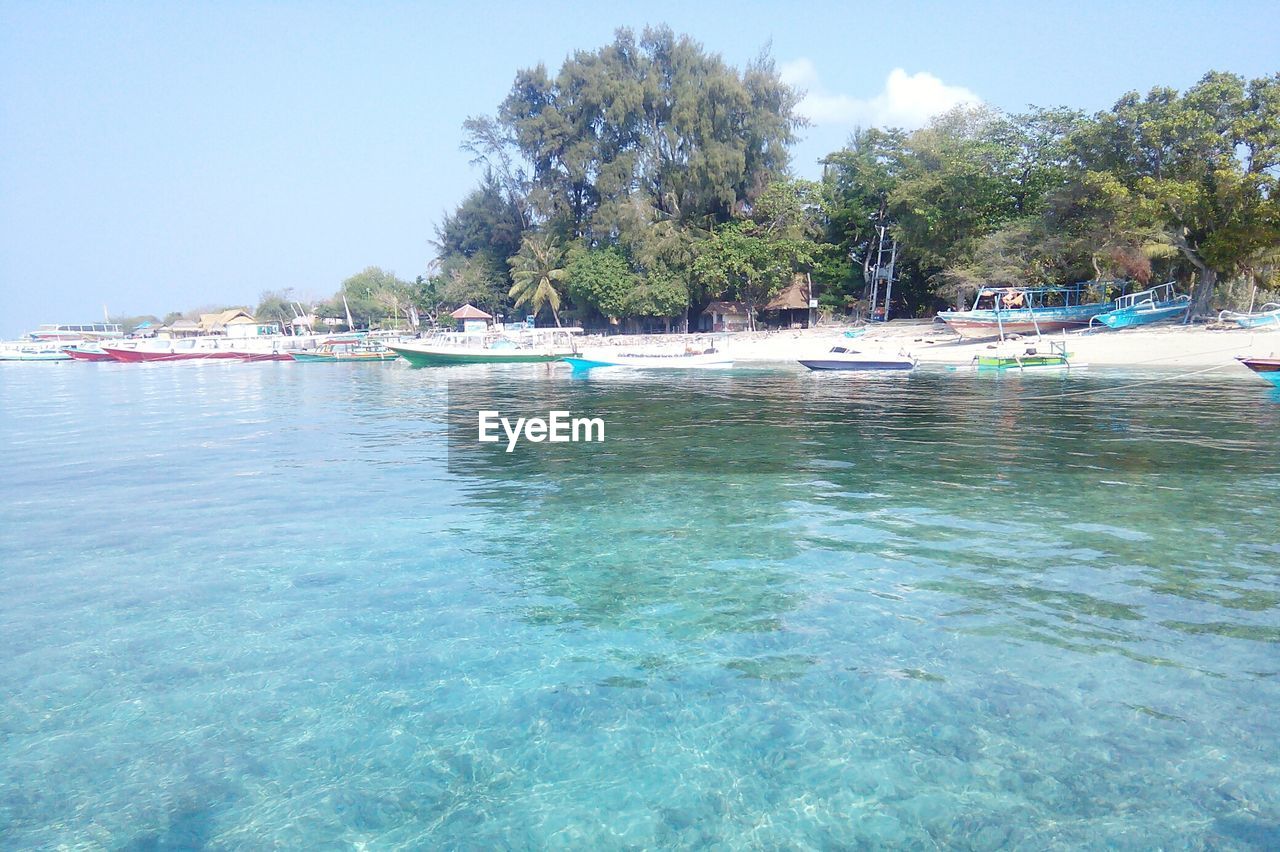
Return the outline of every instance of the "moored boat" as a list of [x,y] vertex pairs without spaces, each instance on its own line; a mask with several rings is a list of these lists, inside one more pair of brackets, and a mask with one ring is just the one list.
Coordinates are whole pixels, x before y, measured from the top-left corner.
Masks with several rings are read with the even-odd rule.
[[85,343],[61,347],[62,351],[74,360],[94,362],[111,362],[116,360],[113,356],[106,352],[97,343]]
[[1087,365],[1072,362],[1065,343],[1049,341],[1049,351],[1043,353],[1038,346],[1026,346],[1019,349],[1006,346],[1000,350],[987,354],[975,356],[969,367],[980,371],[1055,371],[1084,369]]
[[910,371],[917,365],[917,359],[905,353],[894,355],[853,350],[843,346],[835,346],[821,356],[807,359],[800,359],[799,363],[813,371]]
[[29,362],[46,362],[71,360],[71,356],[63,352],[58,347],[42,346],[38,344],[21,344],[14,346],[0,347],[0,361]]
[[578,327],[505,332],[498,335],[466,333],[444,335],[431,339],[390,343],[386,345],[415,367],[429,367],[486,364],[519,363],[543,363],[557,361],[576,352],[573,342],[573,335],[582,333]]
[[1095,321],[1113,329],[1120,329],[1149,324],[1167,320],[1185,318],[1191,304],[1190,296],[1176,294],[1172,282],[1116,298],[1112,309],[1091,318],[1090,327]]
[[399,354],[392,349],[375,342],[342,340],[328,343],[313,351],[298,351],[289,353],[292,359],[299,362],[313,363],[357,362],[362,363],[397,361]]
[[1084,282],[1064,287],[985,287],[979,290],[971,309],[963,311],[942,311],[936,315],[953,330],[965,338],[1003,337],[1010,334],[1037,335],[1047,332],[1087,326],[1092,318],[1108,310],[1112,303],[1103,299],[1106,284]]
[[1265,380],[1280,388],[1280,358],[1275,357],[1265,358],[1238,356],[1237,360]]
[[1280,328],[1280,303],[1268,303],[1263,305],[1261,310],[1257,312],[1239,313],[1231,311],[1222,311],[1219,315],[1219,322],[1233,323],[1242,328],[1253,329],[1258,328]]
[[712,349],[698,353],[674,354],[654,354],[615,352],[609,353],[599,352],[568,356],[561,359],[570,365],[575,373],[598,368],[625,368],[655,370],[684,369],[732,369],[734,362],[732,357]]

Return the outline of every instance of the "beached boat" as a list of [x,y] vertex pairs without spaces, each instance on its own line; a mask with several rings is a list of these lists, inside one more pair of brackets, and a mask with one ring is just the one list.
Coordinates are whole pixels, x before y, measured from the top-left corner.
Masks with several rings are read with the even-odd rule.
[[414,367],[420,367],[515,363],[541,363],[557,361],[576,352],[572,336],[583,331],[579,328],[560,328],[481,334],[469,333],[449,334],[422,341],[404,341],[386,344]]
[[698,353],[672,354],[627,353],[623,352],[595,352],[561,358],[570,365],[575,373],[598,368],[626,368],[652,370],[687,369],[731,369],[735,361],[730,357],[713,349]]
[[979,290],[971,309],[963,311],[941,311],[937,316],[953,330],[965,338],[1003,337],[1010,334],[1036,335],[1051,331],[1086,327],[1094,316],[1106,312],[1111,306],[1111,301],[1099,300],[1107,285],[1089,281],[1071,286],[1031,288],[1015,287],[986,287]]
[[1236,359],[1263,379],[1280,388],[1280,358],[1261,358],[1240,356]]
[[400,355],[394,350],[377,342],[344,340],[326,343],[316,350],[290,352],[292,360],[308,363],[325,363],[348,362],[371,363],[396,361]]
[[822,356],[808,359],[800,359],[799,363],[813,371],[910,371],[917,365],[917,359],[904,353],[893,356],[880,353],[864,352],[849,349],[843,346],[835,346]]
[[1239,313],[1231,311],[1222,311],[1219,315],[1219,322],[1233,323],[1242,328],[1280,328],[1280,303],[1268,303],[1263,305],[1261,310],[1257,312]]
[[1095,316],[1090,321],[1090,327],[1095,321],[1113,329],[1121,329],[1175,319],[1185,319],[1191,304],[1190,296],[1176,294],[1173,283],[1169,283],[1119,297],[1115,300],[1113,309]]

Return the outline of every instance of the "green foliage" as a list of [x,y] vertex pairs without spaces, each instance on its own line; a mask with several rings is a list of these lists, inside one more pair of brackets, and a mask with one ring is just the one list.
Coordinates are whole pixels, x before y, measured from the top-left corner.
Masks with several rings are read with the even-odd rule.
[[275,322],[280,324],[282,328],[287,327],[296,315],[296,311],[290,306],[293,300],[292,289],[288,288],[278,291],[264,291],[260,296],[258,305],[254,312],[255,318],[261,322]]
[[[825,157],[822,181],[813,183],[787,177],[788,148],[802,122],[795,113],[799,94],[784,84],[766,54],[738,70],[691,39],[660,26],[636,34],[624,28],[603,48],[575,52],[554,72],[542,65],[520,70],[495,115],[467,120],[465,147],[485,169],[483,181],[436,230],[440,261],[436,297],[501,312],[516,302],[560,310],[562,296],[580,310],[608,316],[665,316],[686,308],[694,316],[716,297],[763,303],[800,271],[810,273],[824,306],[848,310],[864,293],[876,222],[887,219],[898,244],[896,296],[917,312],[985,283],[1058,283],[1086,278],[1198,278],[1197,306],[1203,309],[1220,278],[1241,274],[1270,281],[1280,237],[1280,74],[1249,81],[1235,75],[1212,72],[1185,93],[1158,87],[1144,97],[1132,92],[1090,119],[1067,108],[1038,108],[1007,115],[983,106],[961,106],[914,132],[859,130],[844,148]],[[557,279],[532,247],[578,246],[569,259],[552,263]]]
[[707,291],[719,297],[745,301],[750,315],[789,283],[794,272],[813,263],[812,243],[802,237],[779,236],[770,232],[768,226],[744,221],[735,221],[721,226],[702,244],[692,269],[694,277]]
[[568,276],[564,267],[565,249],[554,237],[531,233],[526,235],[518,253],[509,260],[513,282],[508,295],[514,299],[514,307],[528,306],[535,315],[545,306],[550,307],[556,326],[560,327],[559,310],[562,298],[558,286]]
[[1155,88],[1144,98],[1130,91],[1109,111],[1098,113],[1074,138],[1074,153],[1086,174],[1109,176],[1127,195],[1135,215],[1160,225],[1171,243],[1200,274],[1194,310],[1204,313],[1218,280],[1248,266],[1250,257],[1280,243],[1280,200],[1276,193],[1280,158],[1280,74],[1247,82],[1238,75],[1210,72],[1183,95],[1169,88]]
[[590,307],[605,317],[617,318],[628,314],[628,302],[637,286],[638,280],[621,251],[616,248],[582,250],[575,253],[567,267],[567,278],[568,292],[575,302]]
[[398,318],[403,322],[411,298],[410,285],[399,279],[392,273],[375,266],[371,266],[343,281],[339,291],[327,309],[334,316],[343,316],[345,311],[343,303],[344,298],[357,327],[372,327],[379,324],[386,324]]

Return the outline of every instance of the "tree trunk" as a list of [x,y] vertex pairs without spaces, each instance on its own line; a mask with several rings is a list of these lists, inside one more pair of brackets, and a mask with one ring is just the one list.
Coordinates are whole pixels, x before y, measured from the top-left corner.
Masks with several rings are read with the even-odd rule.
[[1210,302],[1214,292],[1218,277],[1217,271],[1202,265],[1200,279],[1194,287],[1191,310],[1188,315],[1188,319],[1207,315]]
[[561,328],[561,323],[558,316],[558,312],[556,308],[553,304],[549,304],[552,310],[553,316],[554,321],[557,328]]

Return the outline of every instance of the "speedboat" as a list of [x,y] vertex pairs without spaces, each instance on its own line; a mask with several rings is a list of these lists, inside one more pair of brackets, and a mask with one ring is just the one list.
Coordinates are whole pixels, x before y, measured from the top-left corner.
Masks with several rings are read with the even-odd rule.
[[799,363],[811,370],[818,371],[910,371],[917,365],[917,359],[906,353],[900,353],[896,355],[860,351],[837,345],[820,357],[800,359]]
[[1261,377],[1277,387],[1280,387],[1280,358],[1262,358],[1239,356],[1237,360]]

